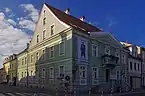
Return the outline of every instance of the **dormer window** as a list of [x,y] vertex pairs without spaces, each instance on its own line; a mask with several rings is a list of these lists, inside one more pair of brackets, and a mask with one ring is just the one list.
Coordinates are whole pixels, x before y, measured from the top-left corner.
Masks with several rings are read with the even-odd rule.
[[39,35],[37,35],[37,44],[39,41]]
[[51,25],[51,35],[55,34],[54,33],[54,25]]

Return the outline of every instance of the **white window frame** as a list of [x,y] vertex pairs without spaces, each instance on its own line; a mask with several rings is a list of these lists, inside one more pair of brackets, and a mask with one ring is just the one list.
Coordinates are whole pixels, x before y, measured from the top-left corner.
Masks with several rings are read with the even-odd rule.
[[[110,46],[106,45],[105,46],[105,54],[110,55],[110,50],[111,52]],[[109,50],[109,53],[107,53],[107,50]]]
[[42,68],[42,78],[46,78],[46,69],[44,68]]
[[[62,74],[64,75],[63,80],[65,77],[65,66],[64,65],[60,65],[59,67],[59,77],[61,78],[60,74]],[[60,71],[61,71],[60,67],[63,66],[63,72],[61,73]]]
[[[79,67],[79,71],[80,83],[80,85],[87,85],[87,66],[83,65],[80,65]],[[85,72],[85,78],[83,78],[82,74],[84,70]],[[86,68],[82,70],[81,69],[82,67]],[[84,81],[86,83],[82,83],[81,81]]]
[[[49,72],[49,79],[54,79],[54,67],[50,67]],[[53,69],[52,71],[52,75],[51,73],[51,69]]]
[[41,35],[37,34],[36,37],[36,42],[39,43],[39,39],[40,37],[39,36]]
[[31,58],[30,63],[33,63],[33,58],[34,60],[33,54],[31,54]]
[[[92,67],[92,85],[97,85],[98,83],[99,79],[98,81],[99,76],[98,78],[98,72],[99,72],[97,67]],[[95,73],[96,71],[96,74],[97,78],[96,80],[94,73]],[[97,71],[94,70],[94,68],[97,70]],[[97,82],[97,83],[93,83],[96,82]]]
[[46,50],[44,48],[42,51],[42,60],[45,60],[46,55],[44,54],[46,54]]
[[[116,50],[115,52],[115,56],[118,57],[118,61],[119,63],[120,61],[120,54],[119,50]],[[118,53],[118,56],[117,55]]]
[[[125,64],[126,64],[126,55],[124,54],[120,55],[122,56],[122,63]],[[124,56],[124,57],[123,58],[123,56]]]
[[[116,70],[116,80],[121,80],[121,77],[120,70]],[[119,78],[117,78],[117,75],[119,75]],[[117,74],[118,73],[120,74]]]
[[[39,60],[39,52],[37,52],[36,53],[36,61]],[[38,53],[38,56],[37,54]]]
[[[54,58],[55,56],[54,56],[54,46],[50,46],[50,58]],[[52,56],[51,51],[53,51],[53,57],[51,57]],[[51,47],[53,48],[53,50],[51,50]]]
[[[64,56],[65,54],[65,40],[60,41],[62,42],[59,42],[59,56]],[[61,52],[60,45],[63,41],[64,44],[64,50],[63,48],[64,52],[62,55]]]
[[[43,40],[47,39],[46,38],[46,35],[45,37],[46,33],[46,30],[43,30],[43,34],[42,32],[43,36]],[[44,33],[45,33],[45,34],[44,34]]]
[[[98,57],[98,45],[96,44],[92,44],[92,56],[97,57]],[[96,51],[96,56],[94,55],[94,51]],[[96,49],[94,49],[94,47],[95,45]]]
[[[54,35],[55,31],[55,24],[52,24],[50,27],[50,34],[51,36]],[[52,32],[52,25],[53,27],[53,35]]]

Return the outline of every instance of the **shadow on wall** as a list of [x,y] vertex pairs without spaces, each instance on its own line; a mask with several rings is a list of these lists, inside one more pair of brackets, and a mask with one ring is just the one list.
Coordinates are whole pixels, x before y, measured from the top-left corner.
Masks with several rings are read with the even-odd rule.
[[[71,58],[72,58],[71,47],[72,47],[71,45],[72,39],[67,39],[66,34],[62,33],[60,34],[61,40],[62,43],[61,43],[51,46],[48,47],[43,50],[40,50],[36,52],[33,54],[33,59],[34,57],[35,61],[33,60],[35,63],[35,70],[31,70],[31,67],[29,67],[29,71],[25,77],[24,77],[19,80],[18,81],[18,85],[20,86],[33,87],[37,87],[41,88],[46,87],[51,88],[60,87],[64,87],[65,83],[65,78],[64,74],[59,74],[59,67],[58,63],[55,63],[55,62],[66,59]],[[31,71],[36,72],[32,75]],[[64,55],[63,56],[63,51],[66,54]],[[71,69],[69,73],[72,73],[72,71]],[[28,63],[29,65],[27,66],[30,66],[30,63]],[[62,54],[62,56],[59,55]],[[59,51],[60,50],[62,51]]]

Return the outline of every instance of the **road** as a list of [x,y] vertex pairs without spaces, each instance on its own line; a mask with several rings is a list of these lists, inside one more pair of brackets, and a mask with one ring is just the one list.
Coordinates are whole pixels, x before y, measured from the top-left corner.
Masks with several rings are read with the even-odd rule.
[[49,95],[49,93],[43,89],[44,90],[40,90],[35,88],[22,88],[13,86],[9,86],[5,84],[0,84],[0,96],[51,96],[53,95]]

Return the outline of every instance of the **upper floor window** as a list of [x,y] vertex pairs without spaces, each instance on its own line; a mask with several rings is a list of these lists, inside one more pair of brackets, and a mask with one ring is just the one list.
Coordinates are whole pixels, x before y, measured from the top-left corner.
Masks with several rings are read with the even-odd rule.
[[140,71],[140,64],[138,64],[138,71]]
[[93,80],[97,80],[98,78],[98,71],[96,67],[93,67],[93,68],[92,72],[93,70],[92,74]]
[[37,35],[37,44],[39,41],[39,35]]
[[37,51],[36,56],[36,60],[39,60],[39,53]]
[[130,62],[130,70],[132,70],[132,62]]
[[93,56],[97,57],[98,55],[98,46],[93,44],[92,45],[92,56]]
[[45,35],[46,31],[45,29],[43,32],[43,41],[45,39]]
[[62,41],[61,42],[59,46],[59,53],[60,55],[64,55],[65,53],[65,44],[64,40]]
[[51,31],[51,35],[55,34],[54,33],[54,25],[51,25],[51,29],[50,27]]
[[126,64],[126,57],[123,53],[122,55],[122,63],[125,64]]
[[47,24],[46,23],[46,17],[44,17],[43,20],[43,25]]
[[27,57],[25,57],[25,64],[27,64]]
[[136,70],[136,63],[134,63],[134,70]]
[[110,47],[109,46],[105,46],[105,54],[110,55]]
[[50,47],[50,56],[51,58],[54,57],[54,46]]
[[33,60],[33,55],[31,55],[31,60],[30,60],[32,64]]
[[116,72],[116,76],[117,80],[120,80],[120,71],[118,69]]
[[43,48],[42,53],[42,59],[46,58],[45,57],[45,50]]
[[118,56],[118,60],[119,62],[120,58],[119,50],[116,50],[115,55],[117,58]]
[[24,58],[22,58],[22,66],[24,63]]

